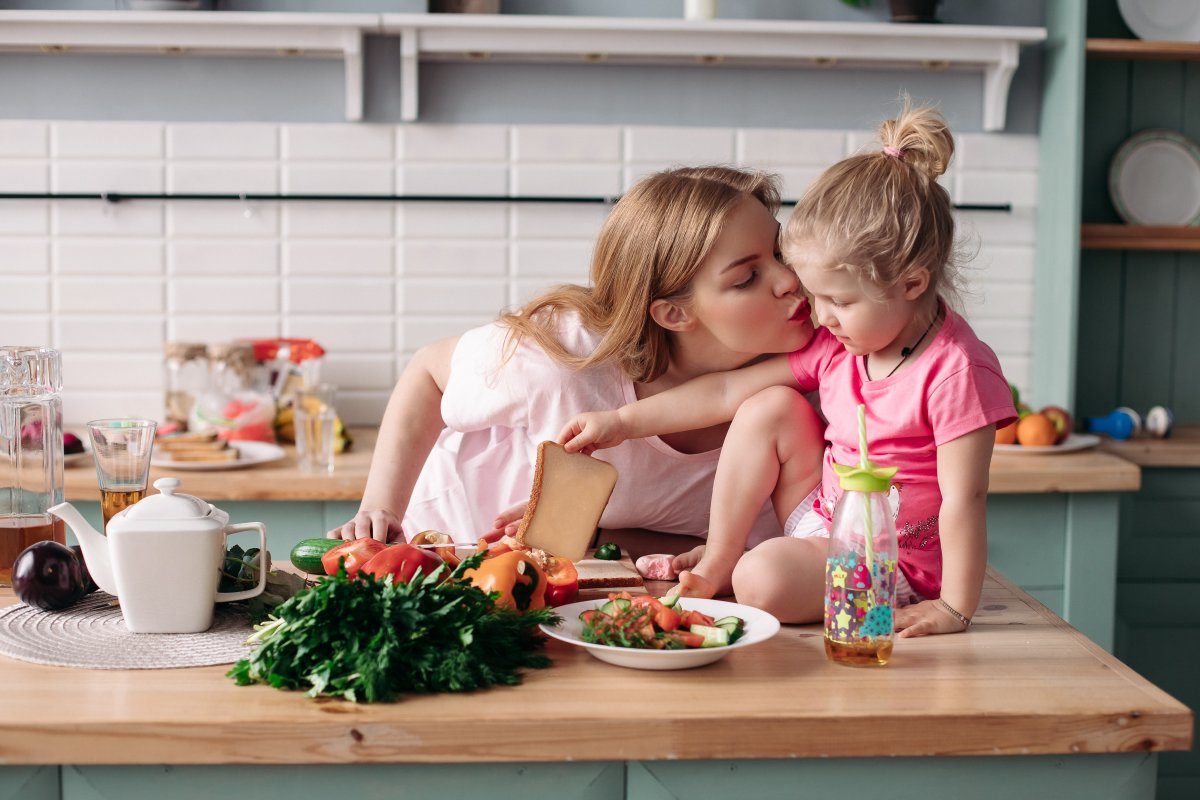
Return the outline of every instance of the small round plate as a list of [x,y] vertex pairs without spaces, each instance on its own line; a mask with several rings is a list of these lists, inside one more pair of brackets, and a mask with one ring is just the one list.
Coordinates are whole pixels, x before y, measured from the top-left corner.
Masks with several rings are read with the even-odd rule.
[[1148,129],[1135,134],[1119,147],[1112,161],[1109,173],[1109,192],[1115,208],[1125,223],[1143,225],[1200,225],[1200,148],[1190,139],[1179,132],[1165,129]]
[[1183,41],[1200,41],[1200,5],[1193,0],[1118,0],[1118,7],[1122,18],[1133,33],[1143,40]]
[[178,461],[171,459],[165,453],[152,455],[151,465],[159,468],[183,471],[212,471],[233,470],[281,460],[285,455],[283,448],[271,443],[248,441],[232,441],[229,446],[239,451],[239,459],[231,461]]
[[1017,444],[996,444],[993,451],[998,452],[1025,454],[1054,454],[1072,452],[1088,449],[1097,446],[1100,442],[1100,436],[1093,434],[1077,434],[1073,433],[1068,435],[1067,439],[1058,444],[1049,446],[1025,446]]
[[582,612],[600,607],[607,599],[583,601],[562,606],[555,609],[564,620],[556,626],[541,625],[541,630],[551,637],[583,648],[599,660],[619,666],[649,670],[671,670],[692,668],[714,663],[735,650],[763,642],[775,635],[780,630],[780,623],[773,615],[756,608],[731,602],[709,599],[681,598],[677,607],[701,612],[715,619],[726,616],[737,616],[745,621],[745,631],[742,637],[729,646],[675,650],[656,650],[616,647],[585,642],[581,640],[582,623],[579,616]]

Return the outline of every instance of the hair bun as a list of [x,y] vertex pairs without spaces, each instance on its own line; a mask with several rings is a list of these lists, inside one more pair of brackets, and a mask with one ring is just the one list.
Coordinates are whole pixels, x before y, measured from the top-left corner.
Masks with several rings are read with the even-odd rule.
[[945,173],[954,153],[954,142],[946,120],[937,110],[929,106],[913,107],[909,99],[905,97],[903,110],[896,118],[882,123],[879,134],[885,156],[894,157],[925,173],[932,181]]

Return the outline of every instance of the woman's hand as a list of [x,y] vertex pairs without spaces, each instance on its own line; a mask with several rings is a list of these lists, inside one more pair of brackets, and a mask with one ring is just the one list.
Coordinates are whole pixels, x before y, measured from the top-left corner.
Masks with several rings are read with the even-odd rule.
[[562,444],[567,452],[581,452],[589,455],[596,450],[617,446],[630,437],[630,433],[618,411],[610,411],[589,412],[578,414],[564,427],[558,438],[558,442]]
[[344,540],[352,540],[362,538],[373,538],[385,543],[406,541],[402,527],[401,520],[395,513],[388,509],[360,510],[353,519],[343,525],[328,532],[325,538],[340,538]]
[[489,531],[482,534],[480,538],[486,541],[495,542],[503,536],[514,536],[524,515],[528,504],[527,500],[510,507],[499,513],[493,522],[493,528]]
[[894,618],[894,626],[898,638],[905,638],[929,635],[964,632],[966,628],[962,622],[940,607],[936,600],[927,600],[916,604],[897,609]]

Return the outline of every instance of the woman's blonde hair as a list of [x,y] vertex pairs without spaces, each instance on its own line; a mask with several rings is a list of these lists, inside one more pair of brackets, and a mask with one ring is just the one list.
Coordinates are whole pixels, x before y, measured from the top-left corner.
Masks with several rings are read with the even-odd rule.
[[[732,212],[745,197],[755,197],[774,215],[781,202],[776,178],[768,174],[720,166],[670,169],[642,179],[619,200],[601,229],[591,261],[591,286],[564,285],[554,288],[513,313],[502,314],[499,321],[510,328],[509,348],[526,336],[557,361],[577,369],[615,360],[624,374],[636,382],[650,382],[664,373],[670,362],[670,335],[650,317],[651,302],[663,298],[685,305],[690,298],[693,280]],[[575,311],[584,327],[601,335],[600,343],[592,353],[578,356],[565,349],[557,337],[555,315],[564,310]]]
[[929,271],[929,297],[941,297],[958,306],[959,293],[954,220],[950,195],[936,180],[945,172],[954,153],[954,141],[944,118],[932,107],[913,108],[907,97],[898,118],[883,122],[878,133],[882,149],[853,155],[825,171],[804,194],[786,225],[782,249],[787,260],[802,243],[815,241],[827,248],[837,266],[849,270],[863,282],[887,290],[901,282],[915,269],[923,267]]

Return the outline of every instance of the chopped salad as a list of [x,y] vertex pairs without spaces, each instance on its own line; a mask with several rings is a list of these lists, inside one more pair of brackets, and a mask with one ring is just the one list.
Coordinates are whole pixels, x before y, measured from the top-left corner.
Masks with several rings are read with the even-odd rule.
[[579,615],[583,624],[581,637],[584,642],[619,647],[647,649],[678,649],[727,646],[738,640],[745,633],[745,620],[735,616],[728,616],[717,619],[697,611],[684,609],[675,595],[660,598],[649,595],[632,596],[627,592],[609,593],[608,600],[598,608],[584,611]]

